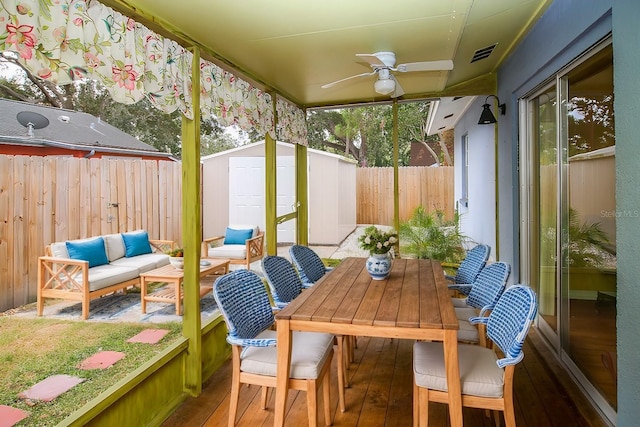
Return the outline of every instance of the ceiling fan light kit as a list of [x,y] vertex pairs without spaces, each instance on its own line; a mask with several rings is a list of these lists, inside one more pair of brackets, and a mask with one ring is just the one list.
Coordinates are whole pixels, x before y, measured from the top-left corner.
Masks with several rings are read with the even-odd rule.
[[396,60],[395,53],[384,51],[371,54],[356,54],[357,57],[366,60],[373,70],[371,73],[364,73],[348,77],[323,85],[322,88],[328,88],[348,80],[377,74],[378,78],[374,83],[374,90],[378,93],[384,95],[389,95],[394,98],[401,96],[405,92],[391,72],[403,73],[408,72],[431,71],[447,71],[453,69],[453,62],[449,60],[418,62],[400,64],[394,68]]

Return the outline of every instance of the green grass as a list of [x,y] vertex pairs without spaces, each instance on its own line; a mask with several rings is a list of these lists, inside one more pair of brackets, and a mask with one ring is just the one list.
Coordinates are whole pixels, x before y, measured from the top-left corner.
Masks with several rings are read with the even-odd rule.
[[[178,323],[160,324],[105,323],[42,319],[27,319],[8,316],[0,318],[0,403],[27,411],[31,415],[20,422],[19,426],[43,426],[56,425],[70,414],[123,378],[164,349],[180,335],[182,325]],[[52,402],[25,401],[17,395],[50,376],[58,374],[70,375],[83,378],[83,382],[60,396]],[[80,362],[100,351],[119,351],[125,353],[125,357],[108,369],[82,370],[77,368]],[[127,343],[126,340],[148,328],[167,329],[171,331],[157,344]]]

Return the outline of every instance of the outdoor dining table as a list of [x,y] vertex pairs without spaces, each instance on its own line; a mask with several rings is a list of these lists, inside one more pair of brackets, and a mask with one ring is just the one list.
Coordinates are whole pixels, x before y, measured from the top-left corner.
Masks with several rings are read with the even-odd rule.
[[287,385],[290,367],[292,331],[314,331],[349,336],[360,336],[439,341],[443,342],[449,397],[449,413],[452,426],[462,426],[462,411],[457,342],[458,323],[440,262],[426,259],[394,259],[389,277],[384,280],[373,280],[365,269],[365,258],[347,258],[314,285],[300,295],[285,308],[276,314],[278,347],[276,396],[274,426],[283,426],[288,389]]

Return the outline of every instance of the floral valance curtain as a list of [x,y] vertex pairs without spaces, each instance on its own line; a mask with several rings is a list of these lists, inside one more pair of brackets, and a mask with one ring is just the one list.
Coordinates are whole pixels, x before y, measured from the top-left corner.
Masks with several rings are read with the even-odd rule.
[[[95,1],[85,0],[0,0],[0,50],[15,51],[19,56],[21,63],[37,76],[61,84],[84,78],[95,79],[104,84],[114,100],[127,104],[135,103],[146,96],[160,110],[170,113],[178,109],[188,118],[193,118],[193,107],[190,90],[192,54],[173,40],[165,38],[131,19]],[[235,124],[245,130],[254,129],[263,134],[269,134],[275,138],[274,115],[271,96],[210,62],[201,59],[201,114],[205,117],[215,116],[223,125]],[[278,99],[278,136],[284,140],[306,144],[306,124],[304,114],[298,107]]]

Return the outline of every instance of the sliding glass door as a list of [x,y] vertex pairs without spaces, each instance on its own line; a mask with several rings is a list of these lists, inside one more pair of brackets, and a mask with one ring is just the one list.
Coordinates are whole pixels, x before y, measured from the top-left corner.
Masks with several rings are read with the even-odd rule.
[[530,224],[526,251],[531,284],[539,290],[539,327],[570,370],[604,412],[613,420],[617,404],[616,385],[616,242],[615,225],[617,216],[634,214],[615,211],[615,143],[613,107],[613,59],[611,45],[603,45],[557,75],[553,81],[527,99],[527,144],[529,176],[532,182],[528,196]]

